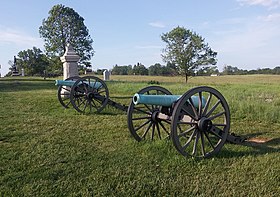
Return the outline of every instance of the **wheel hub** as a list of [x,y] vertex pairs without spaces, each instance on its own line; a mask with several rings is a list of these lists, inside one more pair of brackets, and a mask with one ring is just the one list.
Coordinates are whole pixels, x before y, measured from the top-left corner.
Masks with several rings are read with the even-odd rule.
[[158,122],[159,119],[158,118],[159,110],[157,109],[153,111],[151,117],[153,122]]
[[212,121],[204,117],[202,117],[198,122],[198,129],[201,131],[210,131],[210,128],[211,130],[213,123],[212,125]]
[[92,100],[94,97],[94,93],[90,92],[89,91],[86,95],[88,99]]

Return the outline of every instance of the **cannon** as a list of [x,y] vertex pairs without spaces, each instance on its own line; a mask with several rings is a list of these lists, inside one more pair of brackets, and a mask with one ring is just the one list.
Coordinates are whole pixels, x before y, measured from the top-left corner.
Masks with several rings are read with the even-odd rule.
[[128,127],[131,134],[137,141],[141,141],[145,139],[149,139],[153,140],[156,138],[160,139],[165,138],[171,138],[174,145],[178,152],[185,156],[208,158],[219,152],[227,140],[236,140],[229,134],[230,126],[230,111],[227,102],[220,92],[213,88],[205,86],[198,87],[191,89],[182,95],[172,95],[171,92],[164,88],[159,86],[151,86],[143,89],[134,95],[128,109],[127,115]]
[[104,81],[94,76],[88,76],[84,77],[71,77],[65,80],[55,80],[58,87],[58,99],[63,107],[69,108],[70,104],[79,112],[86,113],[101,112],[107,104],[121,110],[127,112],[127,120],[129,132],[136,141],[162,139],[166,138],[171,139],[177,151],[182,155],[203,158],[207,158],[212,156],[220,151],[226,141],[237,144],[241,144],[245,139],[241,137],[229,133],[230,127],[230,112],[228,104],[222,94],[216,89],[206,86],[202,86],[191,89],[182,95],[174,95],[168,90],[160,86],[149,86],[144,88],[139,91],[132,97],[122,97],[125,98],[131,98],[130,106],[126,106],[112,100],[109,96],[109,91]]
[[[100,112],[108,105],[112,106],[123,111],[127,111],[127,106],[121,104],[114,101],[109,98],[109,91],[107,86],[105,82],[97,77],[93,76],[87,76],[83,77],[71,77],[64,80],[56,80],[54,84],[58,86],[57,96],[59,101],[64,108],[68,108],[72,105],[75,110],[81,113],[96,113]],[[128,98],[127,96],[122,98]]]

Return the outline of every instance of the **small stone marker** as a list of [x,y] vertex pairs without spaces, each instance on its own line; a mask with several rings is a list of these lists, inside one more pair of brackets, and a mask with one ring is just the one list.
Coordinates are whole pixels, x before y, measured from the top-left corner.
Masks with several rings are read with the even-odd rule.
[[107,69],[103,71],[103,80],[106,81],[110,80],[110,73]]
[[21,76],[25,77],[23,76],[25,76],[24,69],[23,67],[21,70]]

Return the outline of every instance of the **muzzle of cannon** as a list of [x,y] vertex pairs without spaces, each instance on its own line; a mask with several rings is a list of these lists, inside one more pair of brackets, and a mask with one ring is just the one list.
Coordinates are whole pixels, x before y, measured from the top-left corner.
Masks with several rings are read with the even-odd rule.
[[230,113],[228,105],[225,99],[220,92],[213,88],[205,86],[193,88],[182,95],[173,95],[167,90],[158,86],[151,86],[141,90],[133,96],[133,98],[128,109],[128,127],[132,136],[138,141],[150,139],[153,140],[156,138],[171,138],[174,145],[178,152],[185,156],[189,155],[195,157],[202,157],[206,158],[218,153],[226,141],[229,133],[230,125]]

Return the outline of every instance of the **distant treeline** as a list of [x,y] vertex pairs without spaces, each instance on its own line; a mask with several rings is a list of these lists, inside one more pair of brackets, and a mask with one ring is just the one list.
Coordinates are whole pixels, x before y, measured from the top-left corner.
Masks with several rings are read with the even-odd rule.
[[171,76],[178,75],[175,65],[171,64],[167,64],[166,66],[160,65],[162,64],[157,63],[154,65],[152,65],[148,68],[146,68],[143,64],[139,63],[135,64],[137,65],[131,66],[133,65],[124,66],[120,66],[116,65],[112,68],[111,73],[111,74],[116,75],[144,75],[163,76]]
[[[25,70],[25,76],[35,76],[54,77],[61,76],[63,73],[60,60],[57,57],[56,61],[51,60],[41,55],[39,59],[38,58],[34,60],[30,57],[27,62],[23,60],[25,59],[20,57],[21,53],[19,53],[18,64],[17,69],[20,71],[23,67]],[[112,75],[139,75],[162,76],[176,76],[181,74],[180,70],[176,65],[171,63],[167,63],[167,65],[162,65],[159,63],[154,64],[147,68],[147,67],[140,63],[133,65],[123,65],[121,66],[117,65],[113,66],[113,68],[109,70]],[[280,75],[280,66],[273,68],[261,68],[253,70],[245,70],[234,67],[229,65],[225,65],[221,73],[216,66],[208,66],[200,67],[200,69],[194,69],[189,71],[189,76],[199,76],[222,75],[239,75],[262,74],[273,74]],[[79,66],[79,74],[89,73],[93,73],[98,75],[102,75],[104,71],[109,69],[98,69],[94,71],[91,69]],[[5,76],[9,76],[13,73],[11,71]],[[9,62],[10,66],[14,63]],[[10,69],[12,70],[12,66]]]
[[240,75],[257,74],[274,74],[279,75],[280,73],[280,66],[273,68],[274,69],[268,68],[259,68],[255,70],[246,70],[240,69],[236,67],[230,66],[224,66],[223,71],[221,74],[226,75]]
[[[147,68],[142,64],[138,62],[135,66],[130,65],[126,66],[126,65],[122,66],[116,65],[110,70],[112,75],[139,75],[162,76],[176,76],[180,74],[179,70],[178,70],[174,64],[169,63],[165,66],[158,63],[154,64]],[[219,72],[217,66],[215,66],[203,67],[197,70],[192,70],[191,73],[192,76],[199,76],[222,75],[240,75],[261,74],[274,74],[279,75],[280,73],[280,67],[276,67],[272,69],[270,68],[261,68],[254,70],[245,70],[241,69],[229,65],[225,65],[227,66],[224,66],[222,72]],[[102,69],[98,69],[96,73],[97,74],[102,74],[104,70]]]

